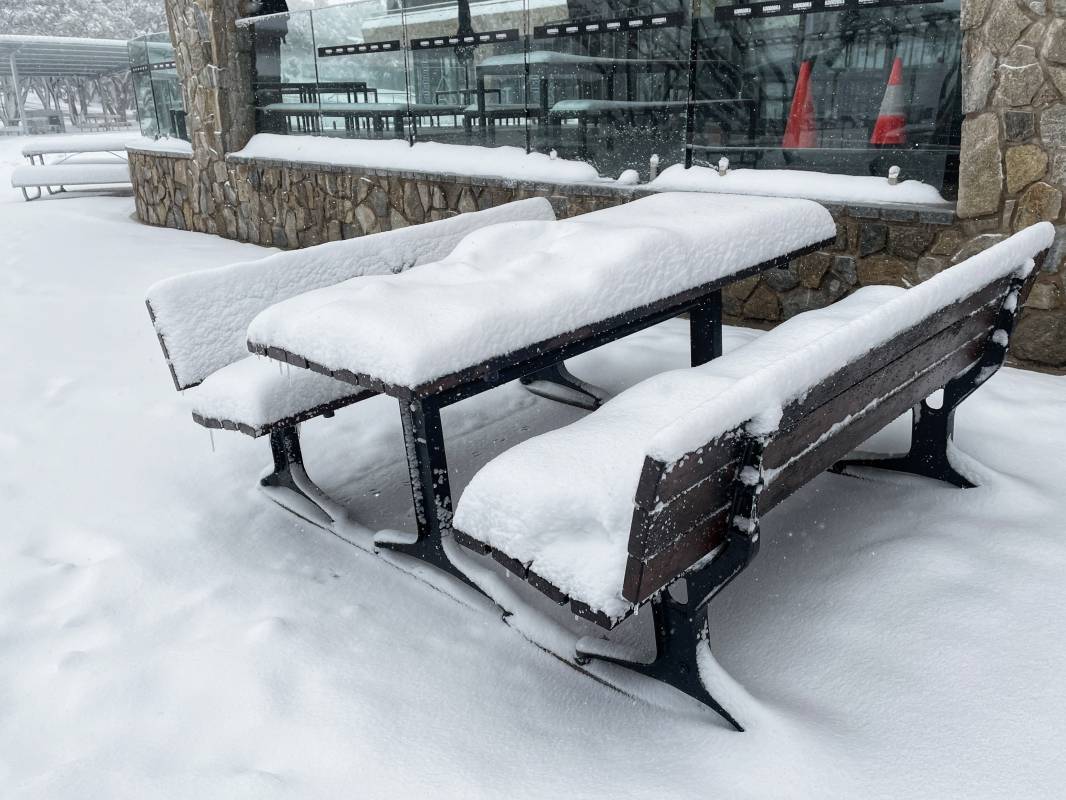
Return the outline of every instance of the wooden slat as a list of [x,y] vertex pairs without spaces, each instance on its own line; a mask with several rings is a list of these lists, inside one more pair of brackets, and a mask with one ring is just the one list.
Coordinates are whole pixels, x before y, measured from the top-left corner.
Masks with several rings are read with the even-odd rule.
[[[888,342],[874,349],[863,358],[842,367],[813,388],[804,399],[787,407],[780,425],[784,428],[792,427],[812,411],[880,369],[885,364],[897,359],[927,340],[992,303],[999,302],[1009,289],[1009,278],[1004,278],[929,317],[920,323],[905,330]],[[654,491],[644,485],[636,501],[639,507],[649,510],[666,503],[719,469],[722,464],[737,457],[738,431],[731,431],[717,437],[698,450],[685,456],[674,464],[663,466],[661,481]]]
[[670,545],[676,540],[679,531],[685,531],[707,516],[709,509],[716,509],[728,502],[728,493],[741,463],[737,459],[724,466],[718,471],[687,491],[674,497],[669,503],[649,512],[639,508],[635,509],[629,544],[629,553],[645,561]]
[[978,337],[986,339],[996,320],[999,307],[990,305],[974,315],[954,324],[894,361],[869,374],[850,388],[815,408],[806,410],[802,417],[792,412],[793,426],[778,432],[767,446],[764,456],[764,465],[768,470],[780,467],[836,424],[851,414],[861,411],[871,400],[888,395],[894,388],[902,386],[914,378],[915,373],[956,351],[961,345]]
[[641,565],[639,579],[635,581],[635,591],[629,580],[623,586],[623,597],[633,603],[642,603],[723,543],[728,525],[729,508],[726,508],[698,525],[679,535],[671,547],[649,559]]
[[[979,335],[935,365],[908,381],[902,389],[885,398],[875,407],[863,414],[789,465],[777,478],[770,483],[760,498],[759,504],[760,512],[765,513],[806,483],[858,446],[873,434],[941,387],[962,371],[976,362],[986,347],[987,335]],[[861,397],[862,387],[858,386],[854,390],[857,397]]]

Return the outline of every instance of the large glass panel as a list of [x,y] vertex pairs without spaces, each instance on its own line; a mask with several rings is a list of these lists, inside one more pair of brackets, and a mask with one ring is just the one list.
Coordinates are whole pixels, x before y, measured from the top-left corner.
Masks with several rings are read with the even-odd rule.
[[537,129],[534,144],[538,151],[556,150],[560,156],[588,161],[605,174],[616,176],[626,169],[635,169],[647,178],[651,156],[657,155],[662,165],[683,161],[689,87],[690,17],[688,0],[567,0],[550,7],[532,5],[530,13],[536,20],[529,57],[530,94],[539,100],[546,124]]
[[891,165],[900,165],[904,176],[936,185],[948,199],[956,195],[961,118],[959,0],[913,4],[913,0],[873,0],[861,6],[853,0],[828,0],[814,4],[801,0],[761,3],[706,2],[697,27],[696,111],[693,138],[695,160],[714,163],[724,154],[736,165],[770,168],[791,168],[860,175],[886,175]]
[[261,132],[301,134],[318,133],[321,129],[318,99],[314,33],[311,12],[272,14],[242,21],[250,30],[253,54],[253,83],[256,111],[256,129]]
[[[409,42],[412,96],[412,113],[417,125],[417,137],[420,141],[527,146],[525,74],[522,34],[526,27],[525,0],[452,0],[442,3],[428,3],[409,0],[406,15]],[[498,72],[484,66],[492,63],[504,64]]]
[[127,42],[138,122],[142,135],[156,139],[159,134],[152,82],[147,37],[139,37]]
[[318,70],[317,96],[321,115],[321,132],[326,135],[368,138],[396,137],[403,138],[409,134],[406,124],[409,106],[407,84],[404,22],[402,9],[384,0],[365,1],[313,11]]
[[184,107],[175,63],[174,48],[166,31],[146,36],[146,47],[148,55],[156,124],[159,135],[183,138],[187,138]]

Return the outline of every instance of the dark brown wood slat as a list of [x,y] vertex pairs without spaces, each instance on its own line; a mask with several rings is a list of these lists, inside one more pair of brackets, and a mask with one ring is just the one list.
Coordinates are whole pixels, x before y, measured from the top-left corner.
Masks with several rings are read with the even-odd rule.
[[692,453],[687,454],[673,464],[664,468],[660,482],[653,496],[652,502],[642,506],[647,510],[669,503],[674,498],[721,469],[741,456],[742,440],[738,429],[723,434]]
[[[975,338],[935,365],[908,381],[901,390],[884,399],[880,404],[786,467],[780,475],[767,486],[759,501],[760,513],[764,514],[809,481],[853,450],[876,432],[948,382],[979,359],[985,348],[988,336],[982,335]],[[865,406],[872,398],[857,386],[855,392]]]
[[492,549],[490,546],[459,530],[453,529],[452,534],[455,541],[460,545],[480,555],[486,555],[490,553]]
[[870,400],[887,395],[895,388],[904,385],[914,378],[915,373],[954,352],[962,345],[978,337],[986,338],[994,325],[998,314],[998,306],[989,305],[974,315],[956,323],[882,368],[853,383],[852,387],[816,408],[807,410],[801,418],[792,413],[794,421],[792,426],[775,434],[764,453],[764,466],[768,469],[778,468],[850,414],[860,411]]
[[920,344],[993,304],[998,310],[1009,288],[1009,277],[992,284],[962,300],[943,309],[914,326],[903,331],[890,341],[870,351],[866,356],[842,367],[811,390],[802,401],[786,407],[779,427],[787,428],[836,396],[880,369],[883,365],[902,357]]
[[728,464],[687,491],[674,497],[669,503],[652,512],[635,509],[629,543],[629,554],[645,560],[671,545],[681,531],[686,531],[706,517],[709,511],[720,507],[728,502],[730,488],[741,463],[737,460]]
[[[802,401],[786,408],[781,424],[784,428],[793,426],[807,414],[879,369],[882,365],[902,356],[919,344],[991,303],[1002,300],[1009,287],[1009,277],[995,282],[955,304],[951,305],[901,333],[890,341],[874,349],[864,358],[842,367],[813,388]],[[722,453],[728,452],[730,459],[737,457],[736,446],[739,431],[732,431],[718,437],[701,448],[701,452],[688,454],[674,464],[664,466],[659,486],[652,492],[647,486],[637,500],[639,506],[649,510],[660,504],[667,503],[721,466]]]
[[729,508],[722,510],[699,525],[679,535],[671,547],[646,561],[642,566],[635,591],[630,591],[631,581],[624,582],[623,597],[629,601],[638,604],[645,601],[723,543],[728,526]]

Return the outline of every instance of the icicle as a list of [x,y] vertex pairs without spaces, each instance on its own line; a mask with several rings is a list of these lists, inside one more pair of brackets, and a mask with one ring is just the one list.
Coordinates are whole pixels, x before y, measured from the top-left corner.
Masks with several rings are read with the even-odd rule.
[[209,437],[211,449],[211,453],[215,453],[215,444],[213,434],[213,429],[208,428]]

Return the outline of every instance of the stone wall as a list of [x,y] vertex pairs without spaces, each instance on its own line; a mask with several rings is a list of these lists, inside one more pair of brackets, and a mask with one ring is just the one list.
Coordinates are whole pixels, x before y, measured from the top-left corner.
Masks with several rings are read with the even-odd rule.
[[[187,128],[193,153],[181,170],[181,192],[194,200],[197,215],[204,221],[195,229],[213,233],[223,233],[233,209],[228,210],[226,153],[241,149],[254,133],[254,107],[250,45],[247,34],[234,24],[247,0],[164,0],[171,39],[175,46],[175,65],[182,89]],[[178,219],[182,214],[182,205],[178,204],[163,216]]]
[[[741,321],[771,324],[803,310],[832,302],[858,286],[874,283],[914,284],[1000,240],[1011,232],[1041,219],[1063,222],[1066,202],[1066,0],[962,0],[963,53],[963,122],[958,217],[942,208],[832,207],[839,231],[834,245],[779,272],[732,287],[725,297],[727,311]],[[254,129],[249,42],[235,23],[244,0],[165,0],[188,117],[192,156],[132,151],[131,168],[139,218],[148,223],[211,233],[270,246],[293,248],[395,228],[531,196],[549,196],[561,216],[568,216],[627,201],[647,191],[630,187],[556,186],[438,175],[249,161],[225,156],[244,146]],[[1023,364],[1058,370],[1066,369],[1066,287],[1062,266],[1066,237],[1061,234],[1027,304],[1011,352]]]
[[[150,224],[211,233],[264,245],[292,249],[394,229],[534,196],[548,197],[562,218],[630,201],[650,192],[639,187],[561,185],[386,170],[363,170],[324,164],[301,164],[230,157],[221,163],[226,176],[217,182],[223,203],[216,203],[195,180],[196,162],[188,156],[131,150],[130,159],[138,216]],[[860,286],[879,284],[912,286],[1003,238],[980,220],[958,220],[952,209],[939,206],[849,206],[826,204],[837,223],[837,239],[824,250],[795,261],[789,268],[737,283],[724,292],[725,311],[734,321],[768,326],[811,308],[827,306]],[[1024,329],[1015,341],[1014,354],[1020,363],[1047,368],[1066,367],[1066,359],[1056,362],[1056,345],[1028,339]]]
[[[962,26],[965,32],[963,63],[963,122],[958,216],[966,221],[966,230],[988,245],[1036,221],[1047,220],[1060,224],[1064,221],[1066,176],[1066,0],[962,0]],[[1062,262],[1066,249],[1061,231],[1054,250],[1048,259],[1024,311],[1012,349],[1014,356],[1058,367],[1066,367],[1066,282]]]

